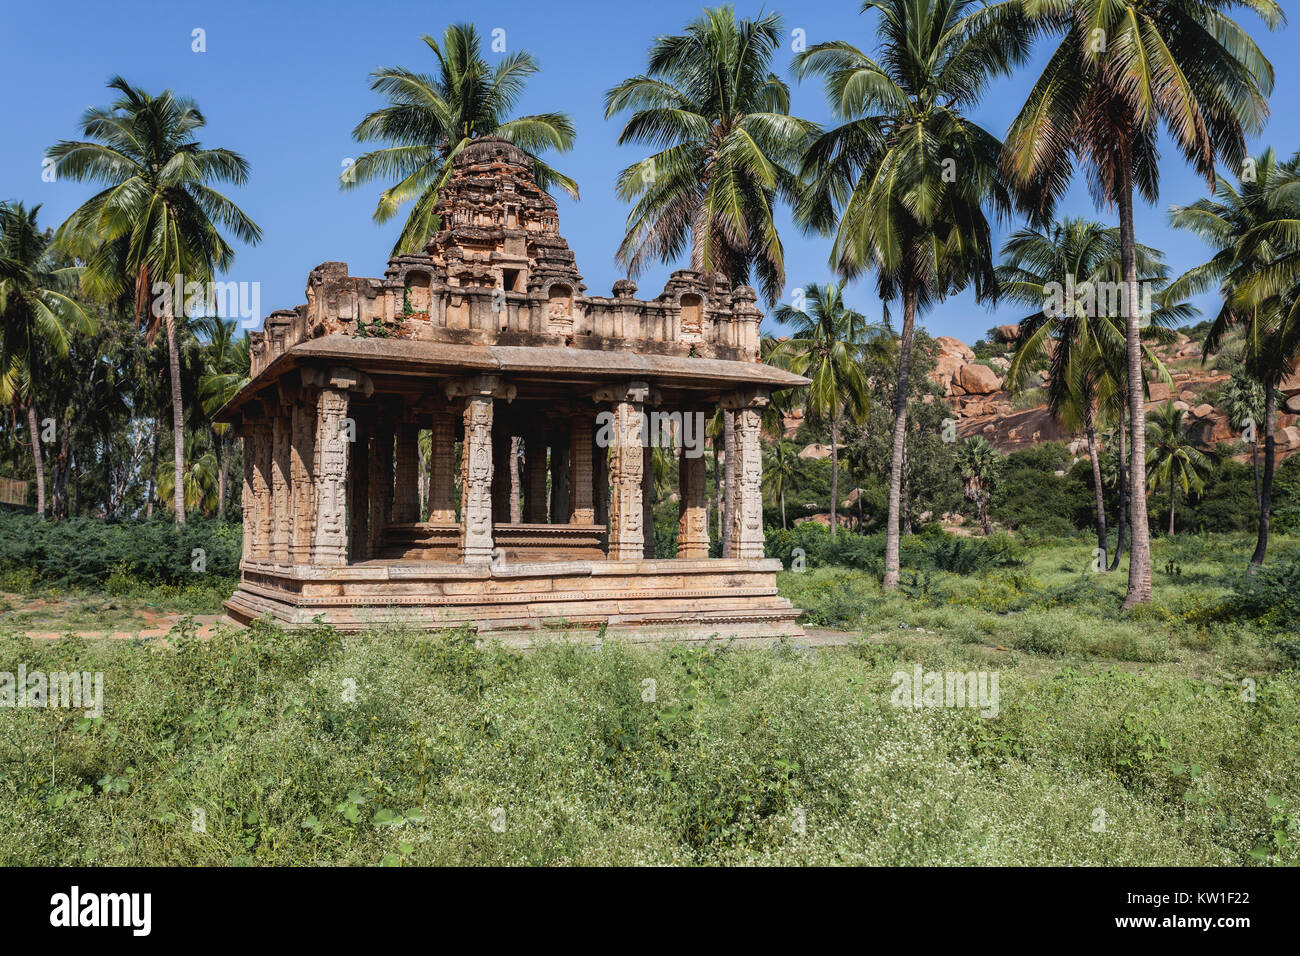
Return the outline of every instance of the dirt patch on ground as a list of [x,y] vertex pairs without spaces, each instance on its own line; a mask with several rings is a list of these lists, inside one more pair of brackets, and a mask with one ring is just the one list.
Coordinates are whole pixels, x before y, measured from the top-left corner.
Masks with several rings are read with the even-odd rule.
[[[81,596],[64,598],[35,597],[13,593],[0,594],[0,627],[37,639],[53,640],[71,636],[90,640],[101,639],[122,640],[165,638],[188,615],[178,611],[166,611],[146,605],[133,605],[128,601]],[[192,614],[197,636],[209,637],[223,617],[219,614]]]

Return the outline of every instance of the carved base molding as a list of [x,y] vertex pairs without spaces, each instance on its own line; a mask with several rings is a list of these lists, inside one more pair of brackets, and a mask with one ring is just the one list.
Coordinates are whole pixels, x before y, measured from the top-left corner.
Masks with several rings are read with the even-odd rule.
[[230,619],[243,625],[266,615],[288,628],[310,625],[316,618],[347,632],[396,625],[431,631],[470,623],[481,637],[526,644],[568,633],[590,637],[597,628],[634,640],[704,640],[712,637],[749,639],[803,636],[796,621],[799,611],[777,593],[775,582],[778,560],[712,560],[512,562],[501,568],[411,561],[396,563],[370,562],[332,570],[246,561],[241,586],[226,604]]

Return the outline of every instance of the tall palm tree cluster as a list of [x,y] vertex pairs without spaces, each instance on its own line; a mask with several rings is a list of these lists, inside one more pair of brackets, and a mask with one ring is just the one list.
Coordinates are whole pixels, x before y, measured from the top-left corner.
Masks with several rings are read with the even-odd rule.
[[[654,264],[680,261],[732,284],[756,284],[789,336],[764,340],[762,355],[811,379],[803,394],[780,396],[767,420],[776,428],[792,402],[830,430],[832,530],[838,525],[841,430],[866,421],[871,387],[864,366],[892,368],[892,442],[888,480],[884,585],[897,588],[916,333],[926,311],[959,291],[1028,306],[1007,380],[1023,389],[1045,368],[1048,407],[1067,427],[1086,436],[1093,465],[1099,547],[1106,567],[1116,568],[1128,532],[1128,605],[1151,599],[1147,488],[1193,491],[1203,466],[1173,408],[1147,424],[1149,384],[1170,376],[1153,350],[1192,311],[1186,298],[1218,286],[1224,302],[1204,346],[1212,353],[1230,332],[1246,337],[1245,383],[1236,423],[1256,425],[1264,443],[1257,562],[1266,548],[1278,387],[1300,356],[1300,163],[1247,155],[1246,140],[1265,126],[1274,70],[1233,12],[1244,7],[1271,30],[1285,21],[1274,0],[864,0],[867,44],[839,38],[798,50],[788,70],[793,81],[820,80],[832,120],[826,127],[791,115],[791,91],[776,62],[786,35],[778,13],[742,19],[728,5],[706,10],[680,32],[653,40],[643,69],[605,93],[606,119],[620,119],[619,143],[649,150],[617,178],[616,195],[631,206],[617,259],[632,277]],[[234,254],[225,237],[257,243],[261,230],[215,186],[245,182],[249,165],[235,153],[198,144],[204,118],[195,103],[167,91],[154,97],[115,77],[116,101],[82,117],[82,140],[59,142],[48,152],[61,176],[101,186],[50,239],[21,205],[4,206],[0,301],[5,316],[0,394],[26,423],[37,473],[41,472],[40,382],[77,336],[95,336],[97,316],[128,316],[142,342],[126,342],[142,364],[129,415],[152,424],[143,440],[156,461],[159,434],[172,440],[172,467],[147,472],[146,505],[165,497],[181,522],[187,509],[224,510],[235,443],[205,420],[247,377],[247,344],[227,322],[148,308],[152,283],[175,274],[204,281],[229,268]],[[341,189],[385,180],[373,218],[382,224],[407,207],[393,253],[418,250],[437,227],[437,198],[458,152],[479,135],[506,137],[534,157],[540,184],[577,196],[577,185],[540,156],[574,146],[574,124],[564,112],[513,115],[538,62],[524,51],[489,60],[473,25],[452,25],[437,39],[425,36],[433,71],[388,67],[373,72],[370,87],[386,101],[352,130],[356,141],[375,145],[341,174]],[[1211,243],[1214,258],[1178,277],[1135,235],[1134,202],[1158,199],[1160,129],[1210,188],[1212,198],[1174,208],[1171,222]],[[780,305],[787,284],[781,206],[801,232],[828,239],[830,281],[807,284]],[[1040,47],[1048,53],[1009,129],[1001,136],[972,119],[993,81],[1016,74]],[[962,485],[986,530],[996,451],[969,442],[958,457]],[[723,415],[714,451],[723,548],[734,516],[730,416]],[[1119,445],[1121,488],[1117,548],[1110,548],[1099,450],[1103,439]],[[1056,214],[1077,170],[1114,226]],[[872,322],[845,303],[846,284],[867,276],[882,301],[883,322]],[[795,466],[792,449],[776,442],[768,488],[782,505]],[[169,423],[148,361],[159,331],[165,339]],[[1113,297],[1049,304],[1060,285],[1117,289]],[[993,223],[1025,218],[996,259]]]
[[[245,182],[248,163],[232,150],[202,148],[195,135],[207,122],[195,102],[166,91],[156,97],[115,76],[108,85],[118,96],[108,107],[88,109],[81,120],[82,140],[61,141],[48,150],[57,176],[102,185],[52,235],[36,228],[36,210],[5,204],[0,219],[4,255],[0,351],[4,359],[3,397],[13,406],[24,406],[40,515],[46,510],[43,444],[58,447],[65,459],[78,444],[81,456],[115,462],[122,449],[86,420],[93,414],[121,417],[135,474],[123,475],[107,464],[97,511],[114,515],[130,504],[133,477],[145,486],[138,505],[151,514],[155,498],[169,503],[179,525],[191,508],[223,512],[227,455],[205,419],[218,405],[193,398],[187,417],[184,392],[208,389],[214,377],[248,378],[247,335],[242,346],[233,346],[236,323],[208,317],[206,342],[199,342],[172,306],[173,296],[156,292],[181,276],[184,283],[209,281],[231,265],[235,253],[222,234],[223,227],[243,242],[258,242],[261,229],[213,184]],[[66,378],[82,379],[85,372],[115,408],[91,407],[69,401]],[[120,341],[97,341],[100,314],[108,315],[110,327],[125,318],[142,335],[144,350]],[[168,402],[161,402],[148,350],[161,330],[164,334]],[[169,405],[173,461],[168,473],[157,466],[158,443],[167,425],[163,405]],[[92,368],[77,367],[70,355],[70,340],[79,336],[89,340]],[[39,414],[42,401],[74,408],[65,421]],[[100,367],[136,363],[133,371]],[[76,495],[73,509],[82,510],[83,495]],[[56,510],[68,512],[66,493]],[[118,388],[104,389],[112,375]]]

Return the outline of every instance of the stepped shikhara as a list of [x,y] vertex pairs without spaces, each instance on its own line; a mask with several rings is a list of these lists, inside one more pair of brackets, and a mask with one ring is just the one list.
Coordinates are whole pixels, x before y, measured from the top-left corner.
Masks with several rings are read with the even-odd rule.
[[[344,263],[324,263],[309,274],[304,306],[272,313],[253,337],[252,380],[216,417],[234,425],[244,440],[244,550],[240,587],[226,606],[242,622],[267,614],[290,626],[321,619],[349,629],[396,621],[431,628],[472,622],[481,634],[524,634],[541,627],[575,626],[690,637],[797,635],[796,610],[775,592],[776,561],[763,558],[759,416],[772,391],[807,381],[759,362],[760,314],[749,286],[733,288],[720,276],[677,270],[655,300],[638,300],[633,282],[618,280],[609,297],[589,296],[559,225],[555,202],[533,182],[530,158],[503,139],[481,138],[460,152],[438,202],[439,229],[421,254],[393,257],[382,279],[352,277]],[[729,559],[710,559],[702,433],[697,448],[677,446],[680,515],[675,559],[652,558],[652,441],[665,421],[681,438],[720,408],[735,421],[736,516]]]

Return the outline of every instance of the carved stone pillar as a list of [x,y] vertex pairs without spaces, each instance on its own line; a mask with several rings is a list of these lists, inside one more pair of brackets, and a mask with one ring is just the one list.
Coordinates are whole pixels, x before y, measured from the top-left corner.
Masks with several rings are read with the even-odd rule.
[[547,449],[545,432],[540,422],[530,421],[524,436],[525,447],[524,510],[524,523],[543,524],[547,523]]
[[614,399],[610,464],[611,497],[610,502],[608,557],[612,560],[635,560],[644,557],[644,521],[642,495],[644,460],[642,445],[642,426],[645,400],[649,391],[645,383],[634,383],[610,396]]
[[317,427],[315,441],[315,495],[316,507],[313,564],[324,567],[346,566],[348,550],[346,520],[346,482],[350,443],[344,425],[348,415],[349,393],[344,388],[328,387],[321,389],[317,405]]
[[590,525],[595,523],[595,512],[593,502],[593,416],[588,413],[579,413],[570,421],[569,448],[569,523],[574,524]]
[[383,549],[386,526],[391,522],[394,492],[394,430],[381,411],[375,426],[369,462],[369,551],[371,557],[379,557]]
[[291,561],[295,564],[307,564],[311,562],[315,504],[314,468],[315,464],[316,414],[313,397],[310,405],[306,396],[299,394],[298,403],[293,407],[290,466],[292,505],[292,530],[290,550]]
[[433,415],[429,469],[428,521],[432,523],[450,524],[455,522],[454,497],[455,474],[454,467],[455,419],[451,412],[438,412]]
[[706,462],[702,438],[694,447],[683,444],[679,461],[679,491],[680,503],[677,554],[678,559],[707,559],[709,550],[708,508],[706,473]]
[[462,455],[462,554],[465,564],[489,564],[492,558],[493,488],[494,458],[494,398],[514,399],[514,386],[503,385],[496,375],[481,375],[447,384],[446,390],[449,399],[463,396],[466,400],[464,415],[464,437]]
[[243,528],[242,545],[242,560],[246,561],[255,555],[255,544],[257,521],[255,482],[255,454],[254,424],[242,424],[240,429],[243,445],[242,523]]
[[251,429],[254,467],[253,482],[253,507],[255,518],[255,526],[252,555],[264,561],[271,556],[273,518],[271,488],[272,446],[272,427],[269,422],[259,421]]
[[393,498],[393,524],[411,524],[419,521],[418,456],[419,452],[418,425],[410,421],[397,424],[395,463],[395,480]]
[[291,408],[277,406],[272,423],[271,475],[271,495],[272,527],[271,556],[275,562],[285,564],[289,562],[292,531],[292,513],[290,468]]
[[349,546],[350,560],[355,561],[366,560],[373,556],[371,551],[372,543],[370,530],[371,498],[371,447],[373,424],[369,418],[363,420],[357,417],[355,441],[350,444],[349,452],[348,497]]
[[493,398],[477,395],[468,398],[464,415],[465,440],[463,445],[464,469],[462,556],[466,564],[490,563],[493,550],[492,527],[493,433]]
[[727,404],[734,408],[735,429],[734,450],[735,456],[734,479],[737,485],[734,499],[736,514],[731,530],[732,540],[731,557],[745,559],[762,558],[764,554],[764,539],[762,522],[761,475],[760,409],[767,404],[767,392],[756,390],[740,394],[728,400]]

